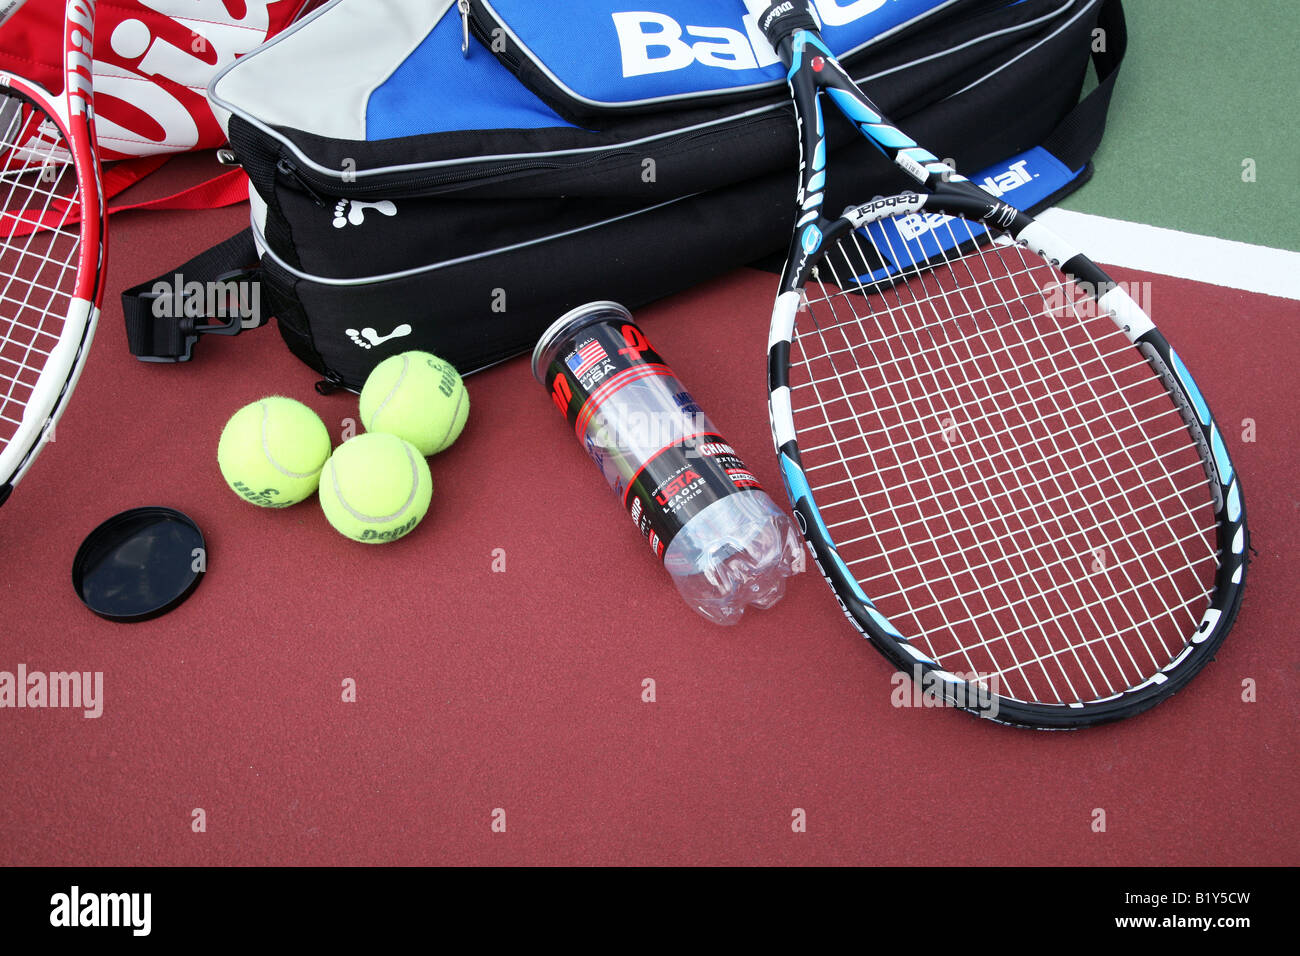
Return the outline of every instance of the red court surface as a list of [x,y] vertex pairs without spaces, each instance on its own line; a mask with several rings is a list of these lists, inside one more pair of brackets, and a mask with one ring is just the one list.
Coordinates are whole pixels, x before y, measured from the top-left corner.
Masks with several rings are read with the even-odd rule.
[[[408,538],[381,548],[351,543],[329,528],[314,500],[281,513],[252,508],[227,489],[215,465],[216,442],[225,419],[242,404],[275,392],[304,400],[323,416],[335,440],[356,411],[355,396],[315,394],[316,375],[291,356],[273,330],[203,341],[191,365],[141,365],[127,353],[117,294],[243,226],[247,211],[129,214],[113,219],[113,260],[105,316],[80,388],[51,445],[0,513],[0,670],[103,671],[103,716],[92,720],[67,710],[0,710],[0,863],[81,865],[414,864],[1295,864],[1300,861],[1295,550],[1300,303],[1117,270],[1117,279],[1152,281],[1152,312],[1194,371],[1217,413],[1244,481],[1255,550],[1242,616],[1218,657],[1185,692],[1134,720],[1070,734],[1014,730],[948,711],[892,707],[890,667],[847,623],[816,572],[795,579],[784,602],[726,630],[686,609],[521,358],[468,379],[473,411],[461,441],[431,462],[436,494],[427,521]],[[773,275],[747,269],[637,312],[644,329],[770,491],[785,505],[768,433],[764,357]],[[82,608],[69,583],[70,564],[81,538],[108,515],[142,504],[167,504],[192,514],[208,536],[209,574],[189,601],[169,616],[137,626],[107,623]],[[340,701],[346,680],[356,680],[357,702]],[[192,813],[202,808],[207,831],[192,832]],[[807,832],[792,832],[795,811],[806,812]],[[504,549],[506,571],[493,572],[494,550]],[[656,701],[642,702],[645,680],[655,681]],[[1255,441],[1243,441],[1243,420],[1255,421]],[[1242,701],[1245,681],[1257,687],[1257,702]]]

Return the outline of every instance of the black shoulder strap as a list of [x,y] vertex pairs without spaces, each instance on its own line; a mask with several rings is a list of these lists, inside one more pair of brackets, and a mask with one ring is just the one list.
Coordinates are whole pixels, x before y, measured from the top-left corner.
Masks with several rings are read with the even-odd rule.
[[191,358],[193,346],[201,334],[233,334],[264,324],[267,318],[247,305],[260,302],[260,295],[246,295],[247,283],[259,282],[258,256],[250,227],[238,233],[163,275],[125,290],[121,295],[129,349],[139,360],[150,362],[185,362]]
[[1104,0],[1098,18],[1094,42],[1093,61],[1099,84],[1078,102],[1042,145],[1071,170],[1079,170],[1088,163],[1101,142],[1112,95],[1127,46],[1127,30],[1121,0]]

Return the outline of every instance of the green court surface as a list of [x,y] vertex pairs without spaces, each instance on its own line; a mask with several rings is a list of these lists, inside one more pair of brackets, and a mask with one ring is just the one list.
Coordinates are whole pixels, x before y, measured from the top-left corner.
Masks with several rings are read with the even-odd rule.
[[1300,253],[1300,125],[1295,114],[1300,88],[1300,58],[1295,51],[1300,34],[1300,7],[1292,0],[1243,0],[1187,3],[1182,0],[1126,0],[1124,7],[1129,30],[1129,49],[1114,96],[1105,137],[1094,158],[1096,174],[1090,183],[1060,204],[1064,209]]

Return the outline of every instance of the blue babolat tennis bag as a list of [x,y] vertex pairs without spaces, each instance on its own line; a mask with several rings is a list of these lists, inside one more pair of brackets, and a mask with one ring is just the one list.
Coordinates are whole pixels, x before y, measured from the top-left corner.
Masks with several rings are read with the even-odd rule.
[[[335,0],[217,75],[208,97],[253,188],[251,228],[179,269],[200,282],[241,271],[261,281],[261,297],[293,352],[324,377],[321,387],[359,388],[372,366],[390,354],[416,348],[436,352],[467,373],[528,350],[552,319],[586,300],[614,299],[634,308],[785,248],[798,155],[783,70],[738,0]],[[1041,205],[1084,181],[1126,43],[1120,0],[813,0],[825,40],[884,110],[961,171],[1026,209]],[[237,331],[238,322],[184,323],[185,305],[159,302],[146,283],[124,294],[129,339],[135,355],[157,361],[185,361],[202,331]],[[900,174],[842,120],[828,116],[830,148],[842,151],[830,203],[907,187]],[[1098,85],[1079,101],[1089,62],[1095,63]]]

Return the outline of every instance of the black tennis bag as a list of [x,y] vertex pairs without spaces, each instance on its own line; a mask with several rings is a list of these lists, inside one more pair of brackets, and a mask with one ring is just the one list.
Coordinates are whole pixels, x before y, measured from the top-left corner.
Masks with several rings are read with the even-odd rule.
[[[552,319],[587,300],[614,299],[634,308],[784,249],[792,222],[798,150],[783,70],[738,0],[569,0],[336,0],[221,72],[209,87],[209,101],[229,136],[231,155],[251,178],[251,228],[123,297],[130,348],[145,361],[186,361],[201,334],[238,332],[274,315],[289,349],[324,377],[319,387],[359,389],[370,369],[388,355],[415,348],[435,352],[468,373],[530,349]],[[1027,210],[1049,203],[1086,179],[1126,43],[1120,0],[813,0],[827,42],[872,97],[909,133],[979,183]],[[828,203],[905,188],[909,183],[852,128],[828,111],[828,139],[839,163]],[[218,308],[197,292],[214,281],[258,284],[255,295],[217,297],[246,307]],[[1097,86],[1080,101],[1089,62],[1096,63]]]

